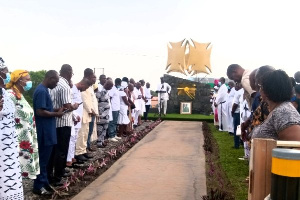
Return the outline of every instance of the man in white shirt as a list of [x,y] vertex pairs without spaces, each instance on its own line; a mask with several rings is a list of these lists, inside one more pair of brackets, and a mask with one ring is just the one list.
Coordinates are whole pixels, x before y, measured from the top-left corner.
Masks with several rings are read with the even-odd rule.
[[135,127],[141,124],[139,124],[139,119],[140,117],[143,113],[143,109],[142,105],[143,107],[142,100],[143,102],[142,96],[141,89],[140,91],[141,85],[141,83],[140,82],[136,82],[133,92],[134,101],[135,107],[134,126]]
[[233,103],[231,111],[231,116],[233,117],[234,131],[234,148],[238,149],[240,144],[240,136],[237,136],[236,134],[237,130],[237,126],[240,125],[240,99],[243,94],[243,90],[241,84],[242,83],[237,83],[235,87],[236,92],[235,93],[232,103]]
[[151,104],[151,100],[153,96],[151,95],[150,84],[148,81],[146,84],[146,87],[144,91],[146,102],[145,108],[146,110],[144,114],[144,117],[145,121],[148,121],[148,114]]
[[228,94],[227,102],[228,114],[227,113],[228,120],[227,118],[228,124],[228,130],[229,134],[233,135],[234,133],[233,116],[231,114],[232,109],[233,101],[235,94],[236,90],[235,89],[235,85],[233,81],[230,81],[228,84],[229,90],[230,90]]
[[111,107],[112,114],[113,120],[109,122],[108,133],[109,137],[109,141],[117,142],[121,138],[117,136],[117,135],[116,131],[119,114],[120,108],[120,100],[118,87],[119,89],[121,86],[121,80],[122,79],[118,78],[116,79],[115,80],[115,84],[109,92],[108,92],[110,97]]
[[158,95],[158,109],[160,114],[160,107],[164,107],[163,114],[166,115],[167,107],[167,101],[169,100],[169,96],[171,91],[171,86],[167,83],[165,82],[163,77],[159,78],[161,79],[161,84],[158,85],[156,93],[157,91]]
[[72,104],[76,104],[75,103],[79,104],[79,105],[78,109],[73,111],[73,117],[74,125],[72,126],[71,135],[70,139],[68,152],[67,159],[67,166],[72,166],[72,162],[74,161],[75,151],[75,146],[77,139],[78,133],[81,127],[81,121],[83,113],[83,104],[81,96],[81,92],[85,91],[88,87],[89,89],[89,80],[84,78],[78,83],[72,86]]
[[228,125],[227,118],[228,113],[227,108],[227,103],[228,89],[226,85],[225,84],[225,78],[223,77],[222,76],[219,80],[220,87],[215,102],[215,106],[219,107],[218,108],[218,113],[219,127],[219,131],[228,131]]

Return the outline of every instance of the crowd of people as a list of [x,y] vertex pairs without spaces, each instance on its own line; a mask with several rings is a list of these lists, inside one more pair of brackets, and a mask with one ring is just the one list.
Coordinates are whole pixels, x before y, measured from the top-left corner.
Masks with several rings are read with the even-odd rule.
[[[69,177],[68,167],[73,167],[77,164],[82,164],[93,157],[92,151],[106,147],[109,142],[115,142],[131,134],[134,128],[142,124],[142,114],[147,122],[152,96],[150,90],[150,84],[142,80],[136,82],[131,78],[124,77],[113,80],[103,74],[99,78],[99,85],[93,70],[89,68],[85,68],[82,80],[77,83],[72,83],[73,70],[71,66],[67,64],[62,65],[59,73],[54,70],[47,71],[43,81],[36,87],[33,97],[33,109],[22,95],[33,87],[30,75],[27,70],[16,70],[10,73],[2,58],[0,58],[0,128],[1,132],[0,149],[0,197],[4,199],[23,199],[23,193],[22,178],[34,179],[33,193],[41,195],[49,195],[53,193],[51,185],[56,186],[63,185],[63,177]],[[220,131],[229,132],[233,137],[233,147],[238,148],[243,145],[245,152],[244,159],[249,159],[250,139],[259,138],[270,138],[276,140],[287,140],[300,141],[300,72],[296,72],[294,77],[290,77],[282,70],[277,70],[270,66],[263,66],[251,71],[243,68],[237,64],[231,64],[226,71],[229,81],[226,85],[226,79],[222,77],[215,81],[214,91],[211,95],[212,108],[214,115],[214,123]],[[162,114],[166,114],[168,99],[171,89],[162,77],[157,89],[159,104],[164,108]],[[92,145],[92,140],[96,140],[96,145]]]
[[[148,121],[148,114],[152,97],[150,90],[150,84],[142,80],[137,82],[126,77],[113,79],[101,74],[98,85],[97,79],[92,69],[86,67],[82,80],[77,83],[72,83],[73,70],[71,66],[67,64],[62,65],[59,73],[54,70],[47,71],[43,81],[36,87],[33,97],[33,109],[22,95],[33,87],[30,75],[26,70],[16,70],[10,73],[2,58],[0,58],[0,125],[1,135],[0,146],[1,150],[0,157],[0,199],[23,199],[23,193],[22,178],[34,179],[33,193],[40,195],[49,195],[53,193],[53,186],[63,186],[63,177],[71,176],[67,167],[74,167],[78,164],[82,164],[93,157],[92,151],[106,147],[109,142],[116,142],[132,133],[134,128],[141,125],[144,114],[144,121]],[[98,134],[93,134],[94,130]],[[92,144],[96,140],[96,145]]]
[[243,159],[249,159],[251,143],[251,139],[258,138],[267,138],[277,140],[300,141],[300,72],[296,72],[294,77],[289,77],[285,71],[276,69],[268,65],[260,67],[254,70],[247,70],[236,64],[231,64],[227,70],[227,74],[229,81],[226,86],[224,76],[214,82],[214,90],[211,94],[212,109],[214,114],[214,124],[218,127],[219,131],[223,131],[233,135],[234,140],[234,148],[239,148],[240,144],[243,144],[245,152]]

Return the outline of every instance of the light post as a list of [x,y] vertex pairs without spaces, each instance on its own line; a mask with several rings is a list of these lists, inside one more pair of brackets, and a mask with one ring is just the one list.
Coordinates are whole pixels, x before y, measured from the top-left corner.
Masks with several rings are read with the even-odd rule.
[[104,68],[94,68],[94,72],[96,75],[96,69],[98,69],[102,70],[102,73],[100,75],[104,74]]

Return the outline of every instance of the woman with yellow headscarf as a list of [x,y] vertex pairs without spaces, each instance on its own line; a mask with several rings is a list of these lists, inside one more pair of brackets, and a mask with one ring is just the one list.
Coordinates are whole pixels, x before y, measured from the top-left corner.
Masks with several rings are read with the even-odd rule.
[[16,108],[15,117],[16,129],[18,145],[19,158],[22,175],[23,179],[24,178],[36,179],[36,177],[40,172],[38,149],[37,137],[34,118],[33,110],[26,100],[23,95],[24,92],[30,90],[32,86],[32,82],[29,73],[25,70],[17,70],[11,73],[11,78],[10,82],[6,85],[7,91],[11,99],[14,103]]

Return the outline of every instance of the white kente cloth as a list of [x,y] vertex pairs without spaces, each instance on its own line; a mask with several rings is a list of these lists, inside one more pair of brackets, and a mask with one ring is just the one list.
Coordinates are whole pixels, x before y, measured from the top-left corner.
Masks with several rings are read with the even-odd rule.
[[[244,95],[243,95],[245,91],[243,90],[245,89],[241,89],[240,104],[240,124],[241,124],[247,120],[251,115],[251,113],[248,102]],[[248,141],[244,142],[244,153],[245,157],[249,157],[250,155],[250,148],[248,142],[246,142]]]
[[0,199],[3,200],[5,199],[22,200],[24,199],[23,194],[23,190],[21,174],[20,166],[18,156],[17,145],[18,145],[17,141],[17,137],[15,129],[15,117],[14,119],[15,108],[14,104],[4,89],[0,88],[2,90],[4,103],[3,104],[3,108],[0,112],[0,133],[1,131],[0,138],[1,136],[0,145]]
[[117,124],[124,125],[130,124],[128,123],[130,122],[128,116],[127,114],[128,108],[128,107],[125,103],[123,99],[123,97],[127,98],[128,99],[127,95],[126,94],[122,88],[119,88],[120,104],[120,108],[118,120]]
[[[69,147],[68,151],[67,160],[69,162],[71,162],[75,155],[75,145],[77,141],[78,133],[81,127],[81,122],[83,114],[83,104],[82,104],[80,105],[79,105],[78,109],[74,110],[72,113],[74,118],[80,117],[80,121],[73,125],[71,131],[71,135],[69,143]],[[72,99],[72,104],[77,103],[79,103],[78,104],[82,102],[81,92],[78,89],[75,84],[74,84],[71,90],[72,92],[71,101]]]
[[215,101],[218,106],[218,115],[219,125],[220,129],[224,131],[228,131],[228,125],[227,118],[228,113],[227,104],[227,92],[228,90],[226,85],[224,84],[223,83],[219,89],[218,94]]
[[[141,101],[142,106],[141,104],[142,109],[142,113],[146,112],[146,107],[145,106],[146,104],[143,98]],[[143,97],[145,98],[145,92],[146,86],[141,86],[141,90],[140,88]]]
[[[78,135],[78,133],[80,129],[81,128],[76,128],[73,126],[72,126],[70,139],[68,153],[67,158],[67,162],[71,162],[72,160],[75,156],[75,147]],[[79,122],[80,124],[82,123],[80,122]]]
[[235,88],[231,88],[230,92],[228,93],[227,104],[227,109],[228,113],[227,115],[228,119],[227,117],[228,127],[228,132],[234,133],[232,132],[234,132],[233,119],[231,112],[232,111],[233,101],[236,91]]
[[141,115],[143,114],[143,110],[144,110],[142,102],[141,103],[142,99],[140,98],[139,100],[139,97],[143,96],[142,95],[141,91],[135,87],[133,91],[134,95],[134,103],[136,108],[135,109],[136,115]]

